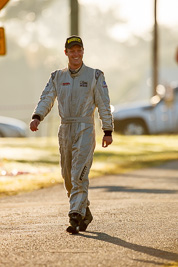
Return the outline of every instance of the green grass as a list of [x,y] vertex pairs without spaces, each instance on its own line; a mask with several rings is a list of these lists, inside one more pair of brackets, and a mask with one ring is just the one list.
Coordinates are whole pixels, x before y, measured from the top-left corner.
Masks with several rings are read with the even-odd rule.
[[163,163],[167,161],[174,160],[178,159],[178,136],[131,136],[123,136],[115,135],[113,144],[107,149],[102,149],[98,144],[96,149],[94,159],[94,163],[101,162],[105,163],[105,167],[103,171],[103,174],[124,172],[139,168],[150,167],[158,165]]
[[164,265],[164,267],[178,267],[178,262],[173,262],[175,263],[172,263]]
[[[0,195],[4,195],[15,194],[19,192],[29,191],[40,188],[50,186],[63,181],[60,172],[59,161],[58,142],[57,138],[13,138],[1,138],[0,141],[1,150],[0,167],[0,173],[4,170],[9,174],[0,178]],[[130,171],[135,169],[156,166],[165,162],[178,159],[178,136],[174,135],[148,136],[121,136],[115,134],[113,137],[114,141],[112,145],[107,148],[101,148],[101,142],[102,136],[98,136],[94,159],[90,174],[90,178],[96,177],[109,174],[116,174]],[[14,176],[10,173],[15,171],[26,172],[28,173]]]

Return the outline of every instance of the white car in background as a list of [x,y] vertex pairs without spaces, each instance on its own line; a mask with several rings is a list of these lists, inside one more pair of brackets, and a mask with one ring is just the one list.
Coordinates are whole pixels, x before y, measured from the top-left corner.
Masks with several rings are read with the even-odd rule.
[[6,117],[0,116],[0,137],[26,137],[27,135],[27,125],[22,121],[17,119]]
[[169,87],[167,91],[165,88],[164,94],[155,96],[151,99],[150,103],[144,104],[131,104],[124,107],[120,105],[113,107],[115,108],[113,113],[115,132],[117,132],[126,135],[136,135],[153,134],[174,133],[178,133],[178,87],[174,88]]

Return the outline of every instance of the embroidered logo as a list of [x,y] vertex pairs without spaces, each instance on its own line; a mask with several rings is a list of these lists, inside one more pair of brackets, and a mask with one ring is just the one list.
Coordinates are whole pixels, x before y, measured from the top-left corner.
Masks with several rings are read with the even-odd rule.
[[76,37],[72,38],[67,41],[68,43],[68,44],[72,42],[77,42],[81,43],[81,39]]
[[68,82],[64,83],[61,85],[66,86],[71,84]]
[[88,86],[88,82],[82,81],[80,81],[80,87],[87,87]]
[[87,166],[84,166],[84,167],[81,174],[80,179],[81,181],[84,176],[87,170]]

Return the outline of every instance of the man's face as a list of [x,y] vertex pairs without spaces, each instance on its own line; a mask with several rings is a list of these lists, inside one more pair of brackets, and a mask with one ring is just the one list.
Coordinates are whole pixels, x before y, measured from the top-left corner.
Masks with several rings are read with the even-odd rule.
[[77,45],[72,46],[69,50],[69,48],[65,50],[65,53],[68,58],[69,62],[69,66],[71,69],[75,69],[79,68],[82,64],[83,54],[84,54],[84,50],[81,46]]

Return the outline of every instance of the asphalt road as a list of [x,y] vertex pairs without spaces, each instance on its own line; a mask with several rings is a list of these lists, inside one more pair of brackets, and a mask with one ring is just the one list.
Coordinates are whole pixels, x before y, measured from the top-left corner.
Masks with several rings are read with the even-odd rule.
[[18,267],[25,266],[61,266],[69,267],[82,266],[105,267],[109,266],[116,267],[127,267],[131,266],[136,267],[150,267],[161,266],[178,260],[177,226],[178,218],[178,160],[156,168],[146,169],[140,170],[125,174],[103,177],[90,180],[90,186],[89,195],[91,203],[91,209],[94,219],[88,228],[86,232],[75,235],[69,235],[65,230],[68,225],[68,210],[69,206],[67,197],[63,185],[58,185],[53,187],[15,196],[0,198],[0,211],[1,215],[0,234],[0,266]]

